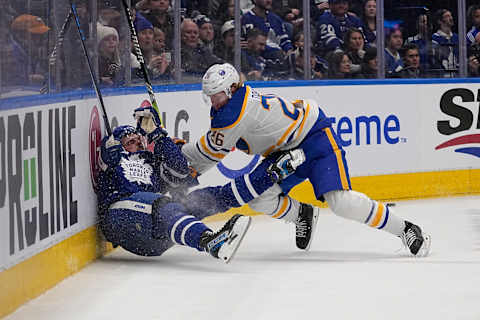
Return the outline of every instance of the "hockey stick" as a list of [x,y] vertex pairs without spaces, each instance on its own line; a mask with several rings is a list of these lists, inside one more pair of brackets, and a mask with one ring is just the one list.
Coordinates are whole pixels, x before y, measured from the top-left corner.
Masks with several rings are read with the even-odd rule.
[[93,84],[95,90],[102,110],[105,127],[108,135],[111,135],[112,133],[109,121],[107,116],[105,107],[101,93],[99,89],[97,80],[94,73],[88,52],[85,44],[85,40],[86,40],[81,27],[78,15],[75,4],[71,0],[71,12],[73,13],[77,27],[78,32],[81,40],[82,46],[87,62],[90,74]]
[[[65,35],[66,32],[70,24],[70,21],[72,14],[71,10],[70,10],[57,36],[57,38],[53,49],[50,55],[48,60],[49,62],[49,69],[51,70],[55,64],[56,60],[57,52],[60,47],[62,47]],[[49,74],[49,81],[39,90],[42,94],[47,92],[49,87],[50,88],[52,87],[51,78],[50,76],[51,72]]]
[[[140,65],[141,70],[144,80],[146,88],[150,98],[150,101],[153,107],[157,112],[160,116],[160,114],[157,103],[155,97],[152,85],[150,81],[144,58],[139,44],[138,38],[132,18],[130,9],[128,5],[126,0],[122,0],[123,5],[128,23],[131,35],[131,39],[133,43],[135,55]],[[161,119],[159,116],[160,120],[160,126],[164,127]]]

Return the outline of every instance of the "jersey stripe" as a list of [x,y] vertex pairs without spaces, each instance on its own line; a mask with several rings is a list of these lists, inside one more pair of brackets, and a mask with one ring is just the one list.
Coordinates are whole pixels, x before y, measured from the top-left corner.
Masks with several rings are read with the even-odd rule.
[[197,220],[198,221],[193,221],[188,224],[183,228],[180,239],[183,244],[186,245],[187,245],[185,238],[185,236],[189,228],[196,224],[201,224],[201,222]]
[[389,216],[389,210],[388,206],[386,206],[385,215],[384,221],[383,222],[381,226],[379,227],[378,228],[378,229],[382,229],[387,223]]
[[238,117],[234,123],[225,127],[219,128],[211,128],[211,130],[216,130],[233,128],[234,127],[239,123],[243,116],[245,112],[248,99],[248,98],[250,95],[250,87],[246,85],[246,89],[241,111]]
[[209,150],[207,146],[205,136],[202,136],[200,140],[200,144],[203,150],[208,154],[213,157],[221,160],[222,159],[225,157],[225,154],[219,153],[215,153]]
[[307,108],[305,109],[304,116],[298,129],[297,128],[297,132],[295,134],[295,139],[296,139],[300,136],[305,124],[305,120],[306,120],[310,111],[310,104],[307,104]]
[[342,156],[341,151],[338,146],[329,127],[323,129],[327,136],[334,151],[337,161],[337,163],[340,175],[342,187],[345,191],[350,189],[347,177],[346,171],[344,165]]
[[232,191],[237,201],[240,205],[244,205],[245,203],[240,195],[234,180],[230,184]]
[[180,243],[178,243],[175,239],[175,235],[176,229],[181,223],[187,219],[196,218],[190,215],[186,215],[177,220],[173,226],[170,233],[170,237],[173,242],[178,244],[182,244]]
[[201,141],[198,141],[195,145],[200,154],[207,159],[213,162],[218,162],[221,160],[213,159],[209,156],[206,154],[205,153],[202,149],[201,147],[200,149],[200,145],[199,142]]
[[384,210],[385,208],[383,204],[384,203],[379,203],[377,211],[373,220],[371,224],[369,225],[372,227],[377,227],[379,224],[383,215]]
[[235,178],[234,182],[241,197],[244,202],[247,203],[252,200],[254,199],[254,197],[249,190],[245,180],[244,176],[240,176],[236,178]]
[[289,201],[288,197],[282,197],[284,198],[282,204],[281,208],[280,209],[276,214],[271,217],[273,218],[278,218],[283,215],[284,212],[286,211]]
[[250,180],[250,176],[249,175],[245,175],[245,182],[248,189],[251,194],[254,198],[257,198],[259,196],[255,189],[254,188]]
[[[287,129],[281,137],[276,144],[268,148],[266,152],[262,155],[265,157],[267,157],[276,147],[281,145],[285,140],[291,132],[296,126],[300,118],[300,115]],[[303,111],[304,110],[300,111],[303,112]]]
[[210,136],[212,132],[210,131],[208,131],[206,136],[205,139],[209,148],[214,151],[219,152],[223,152],[228,153],[231,151],[227,149],[218,148],[213,145],[212,144],[210,140]]

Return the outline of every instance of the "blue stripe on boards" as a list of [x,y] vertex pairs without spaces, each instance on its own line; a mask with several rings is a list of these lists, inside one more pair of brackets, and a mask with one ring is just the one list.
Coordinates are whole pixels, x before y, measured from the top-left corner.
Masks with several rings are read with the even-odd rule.
[[[325,86],[345,86],[368,85],[398,85],[421,84],[471,84],[480,83],[480,78],[452,78],[446,79],[441,78],[437,79],[373,79],[351,80],[296,80],[274,81],[256,81],[246,83],[254,88],[285,87]],[[0,110],[5,110],[59,103],[90,98],[95,98],[95,90],[80,89],[80,90],[71,91],[60,93],[42,95],[38,94],[26,96],[22,96],[1,98],[8,92],[4,90],[0,96]],[[157,85],[153,86],[154,92],[158,93],[165,92],[176,92],[201,91],[201,83],[195,84],[175,84]],[[102,95],[106,97],[111,96],[120,96],[146,93],[145,86],[135,86],[133,87],[107,88],[101,88]]]

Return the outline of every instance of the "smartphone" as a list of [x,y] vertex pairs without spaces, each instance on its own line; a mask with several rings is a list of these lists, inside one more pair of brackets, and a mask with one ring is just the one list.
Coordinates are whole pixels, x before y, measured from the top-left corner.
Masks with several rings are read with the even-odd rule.
[[171,54],[171,52],[165,52],[165,58],[168,63],[170,63],[172,59]]

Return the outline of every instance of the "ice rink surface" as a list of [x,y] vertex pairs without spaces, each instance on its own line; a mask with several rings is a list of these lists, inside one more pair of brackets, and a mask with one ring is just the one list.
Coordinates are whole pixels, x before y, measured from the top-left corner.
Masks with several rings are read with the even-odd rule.
[[[401,251],[401,241],[392,235],[334,216],[329,209],[322,209],[315,239],[309,252],[300,252],[294,245],[294,226],[262,216],[253,217],[253,223],[234,259],[227,265],[193,249],[176,246],[160,257],[154,258],[137,257],[119,248],[105,257],[93,263],[36,299],[31,301],[6,318],[10,320],[101,319],[117,320],[150,319],[226,320],[275,319],[301,320],[306,319],[399,319],[403,320],[454,319],[480,319],[480,196],[460,197],[396,202],[394,209],[396,214],[417,223],[432,236],[432,254],[425,258],[414,258]],[[221,223],[209,224],[217,228]]]

